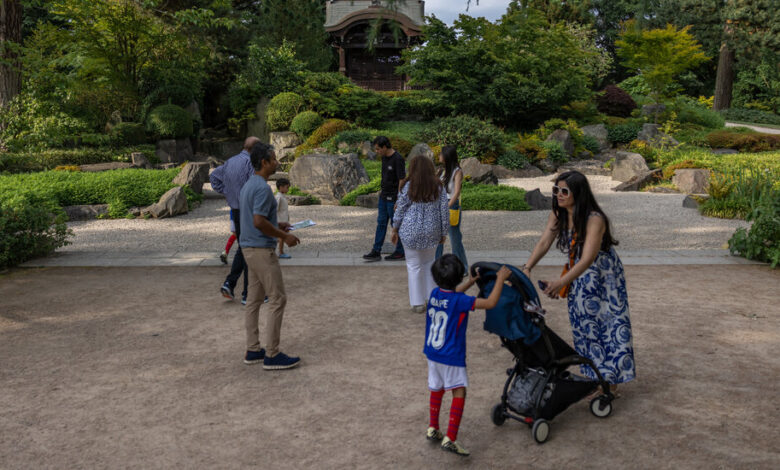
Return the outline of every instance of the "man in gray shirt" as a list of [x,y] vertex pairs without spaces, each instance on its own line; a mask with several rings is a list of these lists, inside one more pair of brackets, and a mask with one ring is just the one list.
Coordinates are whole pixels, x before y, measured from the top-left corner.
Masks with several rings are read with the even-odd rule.
[[[290,247],[298,245],[299,241],[297,237],[287,232],[291,224],[285,222],[277,223],[277,203],[267,180],[276,170],[278,163],[272,147],[259,141],[253,145],[250,151],[250,158],[255,174],[244,184],[239,196],[242,231],[239,240],[249,270],[249,288],[245,318],[247,349],[244,361],[247,365],[263,362],[263,369],[272,370],[293,368],[300,364],[300,358],[288,356],[280,351],[279,347],[282,319],[287,300],[280,266],[275,250],[277,239],[281,239]],[[259,331],[259,310],[266,295],[269,299],[266,326],[266,349],[260,348]]]

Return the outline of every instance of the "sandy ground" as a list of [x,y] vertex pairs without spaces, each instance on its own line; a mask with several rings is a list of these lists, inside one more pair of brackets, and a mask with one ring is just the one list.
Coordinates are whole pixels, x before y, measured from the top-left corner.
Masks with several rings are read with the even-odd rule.
[[[282,350],[302,357],[303,365],[296,370],[271,372],[241,363],[244,350],[243,311],[239,303],[225,301],[216,293],[225,268],[56,268],[14,271],[0,278],[0,468],[376,468],[677,468],[775,469],[780,461],[777,386],[780,375],[780,312],[774,287],[780,285],[780,273],[763,266],[628,266],[627,271],[639,379],[624,388],[611,416],[603,421],[592,416],[583,401],[554,419],[551,438],[544,446],[535,444],[526,426],[512,421],[496,428],[489,419],[490,409],[498,401],[511,355],[500,347],[499,339],[481,330],[483,312],[474,313],[469,328],[469,391],[459,438],[473,453],[468,460],[443,452],[424,439],[427,417],[426,367],[421,351],[425,317],[409,312],[404,267],[392,268],[284,268],[289,301],[282,334]],[[568,341],[570,330],[563,302],[547,300],[548,324]],[[534,276],[545,277],[558,272],[556,268],[539,268]],[[450,401],[447,397],[441,422],[445,423]]]

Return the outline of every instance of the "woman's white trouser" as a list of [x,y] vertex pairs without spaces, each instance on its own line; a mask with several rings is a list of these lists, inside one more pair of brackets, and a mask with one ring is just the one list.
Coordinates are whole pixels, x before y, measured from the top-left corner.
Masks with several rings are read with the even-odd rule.
[[426,305],[431,292],[436,286],[431,271],[431,267],[435,260],[436,247],[420,250],[412,249],[405,247],[405,254],[408,276],[409,297],[411,306],[422,305]]

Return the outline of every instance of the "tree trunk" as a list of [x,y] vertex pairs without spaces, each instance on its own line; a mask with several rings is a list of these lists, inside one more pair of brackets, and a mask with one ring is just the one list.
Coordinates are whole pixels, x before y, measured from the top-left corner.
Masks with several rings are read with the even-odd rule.
[[734,51],[729,49],[725,41],[721,44],[717,69],[716,84],[714,95],[713,110],[729,109],[732,97],[732,90],[734,78]]
[[21,71],[16,48],[21,42],[22,7],[19,0],[3,0],[0,4],[0,108],[4,107],[21,91]]

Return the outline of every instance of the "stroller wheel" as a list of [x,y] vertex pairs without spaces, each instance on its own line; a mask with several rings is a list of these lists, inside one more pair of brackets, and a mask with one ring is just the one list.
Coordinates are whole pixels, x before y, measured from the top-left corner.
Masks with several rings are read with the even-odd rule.
[[602,397],[596,397],[591,400],[590,405],[590,409],[593,415],[600,418],[605,418],[610,415],[612,410],[612,406],[611,402],[602,403]]
[[539,419],[534,422],[532,429],[532,434],[535,441],[539,444],[545,443],[549,436],[550,430],[550,426],[548,422],[543,419]]
[[494,425],[499,426],[503,425],[506,420],[506,416],[505,413],[504,408],[501,404],[497,404],[492,408],[491,417],[492,421]]

